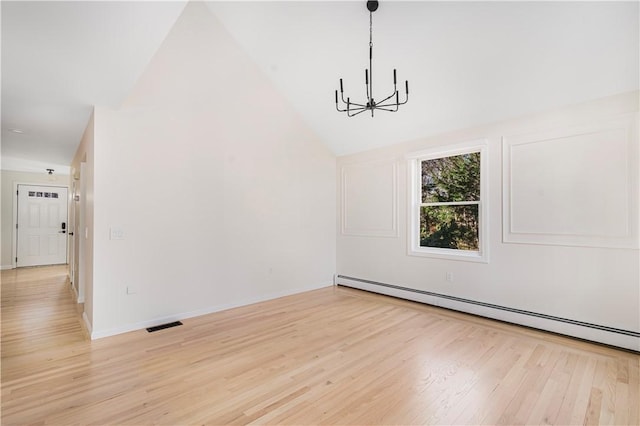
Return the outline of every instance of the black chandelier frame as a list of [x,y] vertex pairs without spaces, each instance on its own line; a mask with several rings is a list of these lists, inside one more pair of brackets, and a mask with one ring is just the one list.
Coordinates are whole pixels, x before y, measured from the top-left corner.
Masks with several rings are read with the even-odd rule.
[[373,54],[372,27],[372,13],[378,9],[379,3],[377,0],[369,0],[366,5],[369,11],[370,19],[369,66],[365,71],[365,82],[367,97],[366,103],[352,102],[350,98],[344,99],[343,81],[340,77],[340,96],[338,96],[338,90],[335,90],[335,102],[337,111],[342,112],[346,112],[348,117],[352,117],[367,111],[371,111],[372,118],[375,110],[381,110],[391,112],[397,112],[400,105],[404,105],[408,102],[409,88],[408,81],[405,79],[405,99],[401,102],[397,88],[397,82],[396,69],[393,70],[393,79],[394,91],[388,96],[381,101],[375,101],[373,94],[373,79],[372,58]]

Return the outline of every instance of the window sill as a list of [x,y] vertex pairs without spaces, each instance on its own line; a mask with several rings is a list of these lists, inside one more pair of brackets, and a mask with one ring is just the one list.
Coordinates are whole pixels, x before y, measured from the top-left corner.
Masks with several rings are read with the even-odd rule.
[[449,249],[444,249],[420,247],[421,248],[411,248],[407,254],[411,256],[425,257],[448,260],[459,261],[482,263],[489,263],[488,254],[475,251],[468,251]]

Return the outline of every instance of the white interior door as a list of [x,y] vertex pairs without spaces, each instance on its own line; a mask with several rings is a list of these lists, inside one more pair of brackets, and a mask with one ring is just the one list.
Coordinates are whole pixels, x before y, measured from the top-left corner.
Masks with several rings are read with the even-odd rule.
[[18,185],[17,255],[16,263],[18,267],[57,264],[67,263],[67,227],[68,189],[64,187],[23,185]]

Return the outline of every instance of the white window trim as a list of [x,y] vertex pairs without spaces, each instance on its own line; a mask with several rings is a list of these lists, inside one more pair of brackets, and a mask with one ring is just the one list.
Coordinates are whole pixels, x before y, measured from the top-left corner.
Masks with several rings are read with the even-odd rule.
[[[488,143],[487,139],[481,139],[444,147],[437,147],[410,153],[405,156],[408,162],[408,225],[408,255],[451,260],[489,263],[489,246],[488,242],[489,228],[489,202],[488,186],[489,179],[488,156]],[[420,206],[419,197],[421,177],[420,161],[464,154],[478,152],[481,156],[480,165],[480,199],[478,203],[479,217],[479,251],[471,251],[426,247],[420,246],[419,241],[420,217]],[[468,201],[461,204],[469,204]]]

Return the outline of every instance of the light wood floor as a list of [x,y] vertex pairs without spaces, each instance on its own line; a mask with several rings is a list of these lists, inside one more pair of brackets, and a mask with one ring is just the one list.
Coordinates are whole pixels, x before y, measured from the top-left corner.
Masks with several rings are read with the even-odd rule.
[[639,355],[514,326],[344,288],[328,288],[183,321],[185,325],[149,334],[144,330],[90,342],[85,338],[63,267],[2,271],[2,424],[341,424],[639,424]]

